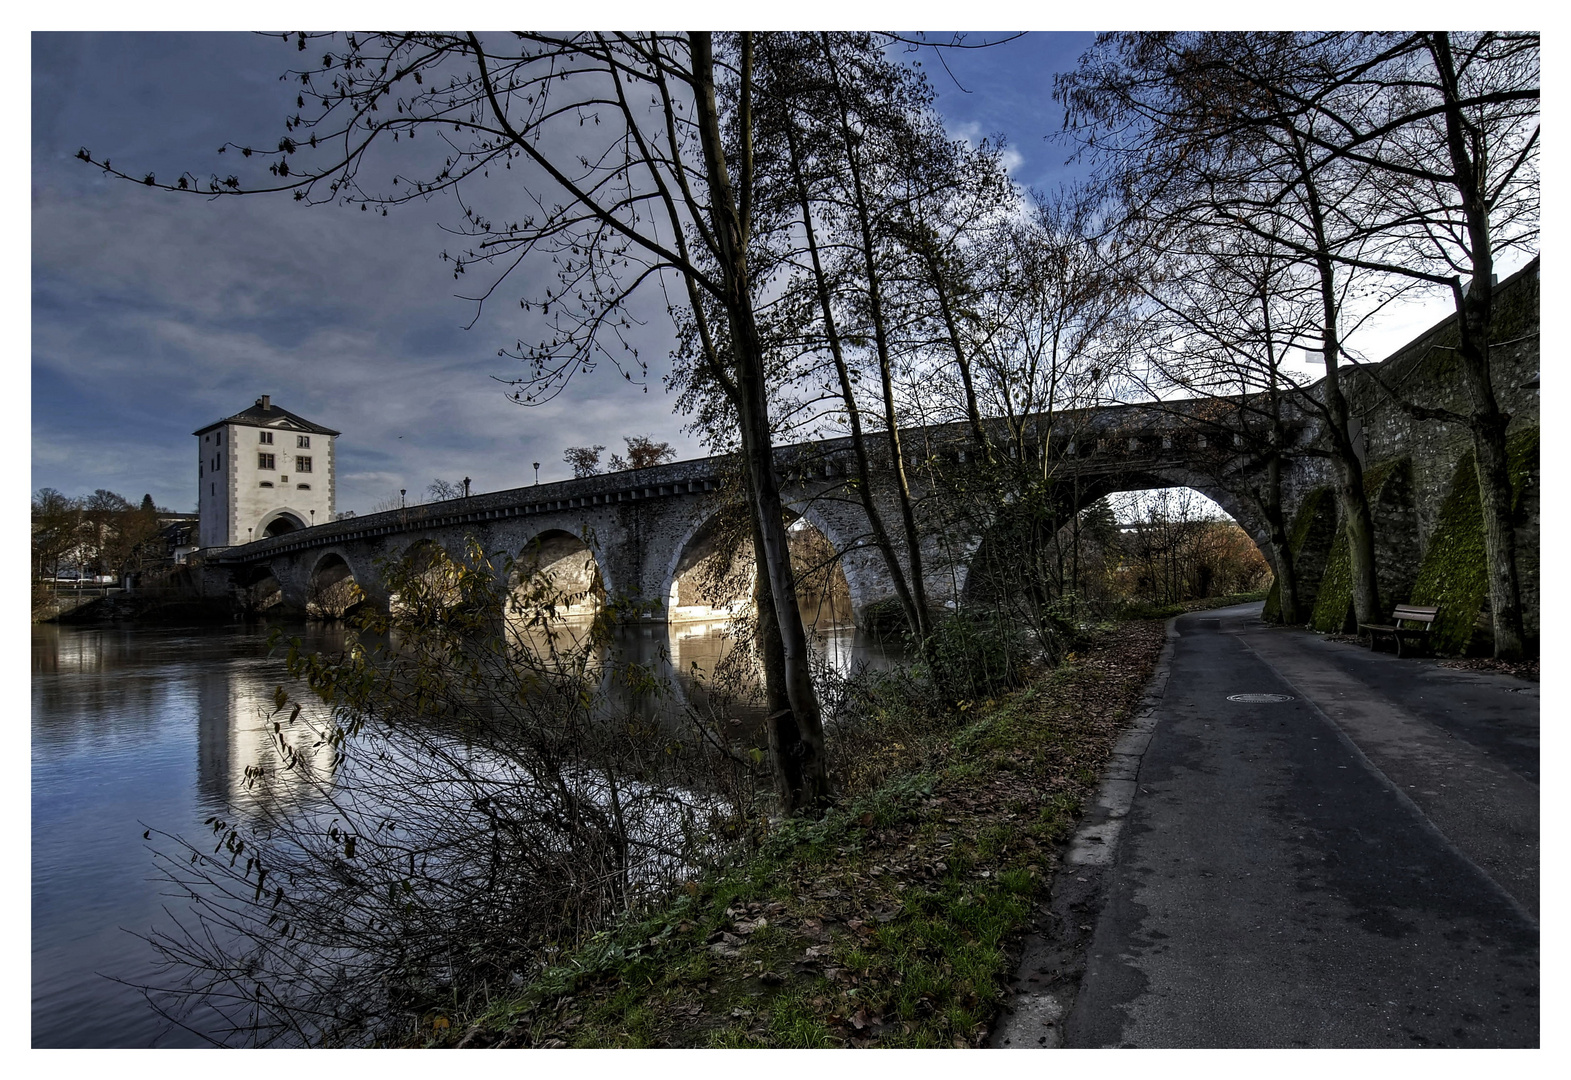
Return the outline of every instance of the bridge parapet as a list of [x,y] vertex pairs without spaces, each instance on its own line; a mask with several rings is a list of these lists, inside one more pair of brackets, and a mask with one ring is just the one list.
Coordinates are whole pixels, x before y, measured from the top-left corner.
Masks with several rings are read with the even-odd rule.
[[643,469],[526,486],[340,520],[226,549],[214,560],[229,564],[259,561],[305,549],[399,533],[457,527],[484,522],[680,495],[718,490],[722,458],[703,458]]

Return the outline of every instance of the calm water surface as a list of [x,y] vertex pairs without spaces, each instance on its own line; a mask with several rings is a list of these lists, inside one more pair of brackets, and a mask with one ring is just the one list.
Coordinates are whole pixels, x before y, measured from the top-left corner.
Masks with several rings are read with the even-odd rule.
[[[181,915],[183,904],[154,873],[147,827],[199,840],[210,834],[203,821],[245,802],[244,770],[273,762],[273,748],[263,716],[271,708],[274,688],[287,680],[282,658],[269,655],[266,627],[181,629],[138,627],[79,628],[41,625],[32,630],[32,1045],[36,1047],[166,1047],[207,1045],[199,1036],[166,1023],[128,983],[157,981],[156,954],[136,935]],[[675,671],[711,670],[725,647],[723,623],[628,627],[618,644],[627,655],[647,664],[668,649]],[[846,630],[833,631],[819,644],[839,666],[888,663],[888,652]],[[342,631],[319,626],[289,629],[313,649],[333,650],[342,642]]]

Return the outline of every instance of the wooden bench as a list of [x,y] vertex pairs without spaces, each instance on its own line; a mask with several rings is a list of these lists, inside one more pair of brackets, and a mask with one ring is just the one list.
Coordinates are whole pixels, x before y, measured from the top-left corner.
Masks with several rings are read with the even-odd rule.
[[1359,624],[1359,632],[1368,631],[1370,635],[1370,646],[1372,651],[1378,651],[1378,642],[1382,636],[1390,635],[1395,644],[1395,652],[1398,657],[1402,657],[1404,638],[1414,641],[1428,651],[1428,640],[1439,611],[1438,607],[1407,605],[1397,605],[1393,612],[1393,624]]

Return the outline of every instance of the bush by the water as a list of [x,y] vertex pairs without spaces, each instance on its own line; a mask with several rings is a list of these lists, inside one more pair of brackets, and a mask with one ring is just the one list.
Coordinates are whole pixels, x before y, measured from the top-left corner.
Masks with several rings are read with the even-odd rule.
[[919,672],[935,696],[945,705],[993,697],[1020,684],[1024,666],[1030,655],[1026,638],[1018,628],[999,616],[985,613],[960,612],[948,616],[938,622],[927,642]]

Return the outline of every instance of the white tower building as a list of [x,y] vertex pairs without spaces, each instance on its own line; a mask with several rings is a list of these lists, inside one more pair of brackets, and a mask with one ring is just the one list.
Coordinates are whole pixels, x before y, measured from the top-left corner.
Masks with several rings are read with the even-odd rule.
[[199,545],[204,548],[232,546],[331,521],[335,503],[334,440],[339,433],[271,404],[270,396],[264,395],[250,408],[193,432],[199,441]]

